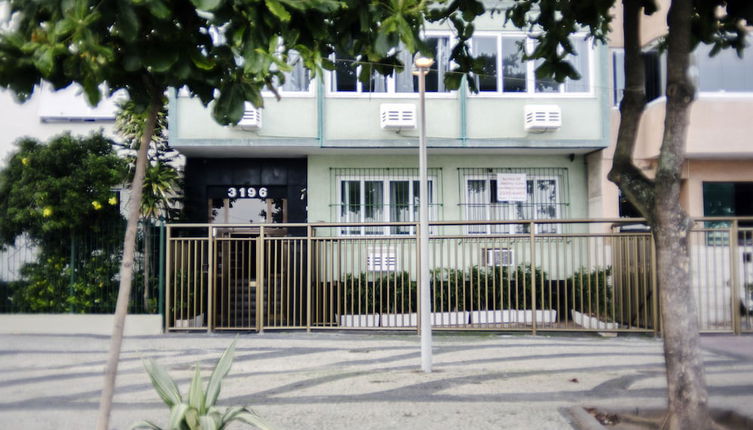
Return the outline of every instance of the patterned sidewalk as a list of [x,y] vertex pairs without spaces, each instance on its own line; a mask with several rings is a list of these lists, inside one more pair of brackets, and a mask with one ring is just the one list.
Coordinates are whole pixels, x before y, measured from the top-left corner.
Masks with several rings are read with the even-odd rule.
[[[569,417],[563,410],[571,406],[660,407],[664,405],[665,385],[661,341],[648,337],[603,338],[583,336],[461,335],[441,334],[434,337],[434,373],[420,373],[419,338],[415,334],[269,333],[239,336],[236,359],[220,395],[221,405],[249,405],[279,429],[498,429],[502,428],[571,429]],[[109,339],[103,336],[0,335],[0,428],[67,429],[93,428],[95,422],[102,376]],[[199,362],[206,379],[213,364],[234,335],[174,334],[125,339],[112,419],[112,428],[125,429],[135,420],[148,419],[165,425],[168,412],[155,393],[142,367],[141,358],[156,358],[178,381],[183,392],[187,391],[193,365]],[[730,408],[749,415],[753,397],[753,336],[713,336],[702,339],[712,406]]]

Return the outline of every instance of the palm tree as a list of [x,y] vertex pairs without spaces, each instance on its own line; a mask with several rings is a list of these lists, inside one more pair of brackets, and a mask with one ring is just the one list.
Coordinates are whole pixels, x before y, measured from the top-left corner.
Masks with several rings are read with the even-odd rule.
[[[179,162],[177,152],[167,145],[166,111],[163,104],[163,108],[159,113],[152,141],[153,145],[148,151],[148,162],[146,167],[140,211],[144,228],[144,308],[149,309],[150,290],[149,285],[150,272],[151,226],[159,220],[171,220],[178,216],[179,207],[182,173],[176,166]],[[130,177],[135,170],[135,152],[138,148],[147,116],[145,112],[138,111],[133,103],[129,101],[119,103],[119,111],[116,117],[115,129],[123,139],[123,148],[127,153],[126,157],[130,162]]]

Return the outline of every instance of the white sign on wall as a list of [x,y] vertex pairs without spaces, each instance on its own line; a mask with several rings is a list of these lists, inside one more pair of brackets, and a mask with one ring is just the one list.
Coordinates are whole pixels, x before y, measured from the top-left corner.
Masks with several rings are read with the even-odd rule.
[[523,202],[527,201],[527,188],[526,184],[527,180],[525,173],[497,173],[497,201],[510,201]]

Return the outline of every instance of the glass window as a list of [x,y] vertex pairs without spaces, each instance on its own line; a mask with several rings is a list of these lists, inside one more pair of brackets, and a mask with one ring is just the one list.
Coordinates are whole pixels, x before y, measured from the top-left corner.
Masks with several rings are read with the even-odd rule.
[[565,80],[564,87],[565,92],[573,93],[574,92],[588,92],[590,88],[590,75],[589,58],[590,46],[589,42],[580,37],[576,37],[571,40],[574,50],[578,55],[570,55],[567,59],[580,74],[580,80]]
[[[426,92],[449,92],[444,83],[445,74],[449,71],[450,41],[449,36],[429,36],[425,38],[426,43],[430,46],[433,53],[434,64],[426,76]],[[402,72],[396,73],[394,79],[395,92],[418,92],[418,78],[412,74],[414,58],[411,54],[403,49],[400,50],[399,58],[405,66]]]
[[482,92],[490,91],[494,92],[498,91],[498,84],[497,86],[498,74],[497,62],[498,56],[497,37],[477,37],[472,39],[472,48],[473,55],[483,63],[482,70],[476,77],[476,82],[478,90]]
[[698,91],[714,92],[718,91],[739,92],[753,92],[753,55],[747,49],[741,59],[734,49],[725,49],[713,57],[709,56],[713,46],[700,44],[696,49],[694,53],[698,74]]
[[281,88],[285,92],[309,92],[310,75],[309,70],[305,68],[303,61],[298,53],[294,51],[290,51],[288,58],[288,63],[294,68],[289,72],[285,72],[285,81]]
[[[526,201],[512,201],[498,200],[497,189],[497,177],[495,173],[491,173],[480,176],[466,176],[464,202],[466,219],[474,221],[499,220],[537,220],[558,219],[562,218],[561,207],[565,205],[562,201],[560,195],[560,182],[559,177],[544,177],[526,176]],[[519,234],[528,232],[527,225],[519,224],[508,225],[474,225],[468,227],[468,234],[485,234],[489,233],[506,234]],[[537,226],[537,233],[559,233],[559,224],[542,224]]]
[[612,53],[612,78],[613,100],[613,105],[618,107],[621,102],[625,86],[624,69],[624,61],[625,56],[623,50],[614,50]]
[[526,38],[522,37],[513,37],[507,38],[502,38],[502,52],[503,92],[527,92],[527,68],[526,64],[522,59],[523,54],[520,50],[521,46],[526,43]]
[[[371,93],[418,93],[418,78],[413,73],[414,56],[401,47],[397,55],[398,59],[404,64],[403,70],[388,76],[383,76],[375,70],[371,73],[363,68],[373,67],[365,62],[359,64],[358,59],[338,54],[335,59],[336,65],[335,71],[331,74],[332,78],[331,91],[336,92]],[[449,59],[451,46],[449,36],[428,36],[425,40],[433,53],[434,64],[426,76],[426,92],[449,92],[444,83],[445,76],[449,69]],[[361,73],[367,73],[370,77],[369,82],[363,83],[358,79]]]
[[332,90],[339,92],[355,92],[370,93],[387,92],[387,77],[380,75],[375,71],[370,73],[371,79],[366,83],[359,81],[359,77],[364,68],[370,68],[371,66],[367,64],[361,64],[353,57],[342,55],[337,55],[335,62],[335,69],[332,80]]
[[526,93],[531,91],[537,93],[590,93],[592,82],[590,68],[591,46],[589,41],[585,40],[580,36],[572,37],[571,42],[576,53],[566,58],[582,77],[578,80],[567,80],[562,85],[552,78],[540,79],[535,78],[535,70],[543,61],[523,61],[523,49],[531,50],[535,41],[524,36],[509,36],[500,34],[493,36],[480,35],[471,39],[471,48],[473,53],[482,63],[482,70],[475,78],[477,86],[480,92]]
[[[385,178],[381,179],[369,178],[367,179],[340,179],[340,194],[339,198],[340,214],[340,222],[412,222],[417,220],[420,198],[418,179],[412,178]],[[354,226],[341,229],[341,234],[360,235],[403,234],[411,234],[414,230],[413,226],[373,227],[366,227]],[[429,190],[429,206],[433,204],[434,198],[433,185],[434,179],[430,178],[428,182]],[[430,209],[430,219],[435,219],[434,211]]]

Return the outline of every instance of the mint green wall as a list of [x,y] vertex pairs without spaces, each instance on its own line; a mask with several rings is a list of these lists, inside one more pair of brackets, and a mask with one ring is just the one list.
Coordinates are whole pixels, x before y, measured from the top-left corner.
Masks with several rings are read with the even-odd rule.
[[[570,205],[569,218],[587,218],[587,196],[586,167],[583,156],[577,156],[571,162],[569,155],[494,155],[490,154],[466,155],[432,155],[429,150],[428,164],[430,168],[442,168],[442,211],[444,220],[461,220],[463,216],[459,203],[460,194],[458,168],[494,168],[498,167],[533,168],[568,168]],[[335,188],[330,182],[333,178],[330,168],[417,168],[418,163],[417,150],[407,151],[394,155],[313,155],[308,157],[308,222],[330,221],[335,222],[330,204],[336,201]]]
[[184,97],[178,97],[174,104],[176,112],[172,112],[171,139],[207,139],[207,145],[212,145],[212,140],[247,139],[252,137],[269,138],[317,138],[317,122],[316,99],[314,94],[304,97],[287,97],[279,101],[272,98],[265,98],[265,106],[262,112],[262,129],[252,132],[244,131],[234,127],[228,127],[217,124],[211,116],[211,104],[207,109],[197,100]]
[[[461,96],[456,92],[441,94],[426,94],[428,137],[438,139],[437,145],[453,147],[487,145],[487,141],[492,141],[490,146],[505,147],[564,148],[575,146],[582,148],[602,148],[608,145],[606,116],[607,110],[607,61],[606,48],[598,47],[591,52],[595,61],[592,70],[593,94],[587,95],[564,94],[557,96],[484,95],[470,94],[466,97],[467,142],[462,142],[461,115]],[[317,97],[313,90],[309,95],[284,96],[279,102],[273,98],[265,99],[262,129],[251,132],[216,124],[210,115],[209,108],[205,108],[196,100],[180,97],[171,101],[170,141],[177,147],[186,140],[209,146],[221,141],[246,140],[262,139],[267,141],[274,138],[301,139],[306,146],[319,147]],[[339,94],[324,94],[323,106],[324,146],[338,147],[387,146],[413,146],[417,138],[417,129],[406,129],[399,132],[382,130],[379,123],[379,112],[381,103],[403,103],[418,104],[418,97],[414,94],[380,97],[365,95],[352,96]],[[523,117],[524,106],[529,104],[557,104],[562,112],[562,127],[555,131],[544,133],[527,133],[524,128]]]

